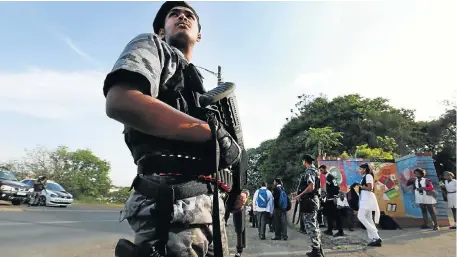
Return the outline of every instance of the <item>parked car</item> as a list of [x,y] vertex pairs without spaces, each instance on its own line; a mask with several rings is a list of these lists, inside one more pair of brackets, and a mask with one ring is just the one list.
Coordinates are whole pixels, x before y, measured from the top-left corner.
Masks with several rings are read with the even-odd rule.
[[[44,190],[41,193],[38,200],[38,206],[53,206],[66,207],[71,205],[73,201],[73,197],[71,193],[66,192],[62,186],[56,182],[51,180],[47,180],[47,183]],[[22,181],[22,182],[31,186],[32,188],[36,179],[26,179]],[[33,192],[33,187],[32,190]]]
[[0,200],[6,201],[10,201],[14,205],[19,205],[25,201],[31,193],[31,187],[28,185],[18,181],[18,180],[13,172],[6,170],[0,170]]

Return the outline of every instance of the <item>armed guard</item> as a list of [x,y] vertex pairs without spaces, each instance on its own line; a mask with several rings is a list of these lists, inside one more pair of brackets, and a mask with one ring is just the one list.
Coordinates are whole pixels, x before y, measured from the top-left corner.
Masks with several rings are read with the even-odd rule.
[[313,164],[314,158],[307,154],[303,155],[303,164],[306,168],[304,173],[300,178],[298,189],[300,193],[296,196],[296,200],[300,202],[300,210],[303,214],[305,228],[310,237],[312,245],[312,251],[307,253],[307,256],[315,257],[319,257],[323,256],[323,253],[321,245],[321,236],[317,219],[317,213],[320,204],[319,197],[320,180],[318,172]]
[[[238,163],[243,149],[225,129],[203,114],[199,98],[207,92],[203,89],[202,78],[195,66],[190,62],[195,44],[201,40],[201,25],[196,11],[186,2],[172,1],[163,3],[153,22],[154,33],[140,34],[128,43],[105,80],[103,89],[106,100],[106,112],[109,117],[124,124],[124,138],[137,166],[137,175],[132,184],[132,191],[121,214],[121,221],[126,219],[135,233],[134,243],[124,239],[119,240],[114,254],[119,257],[174,256],[213,256],[224,257],[229,255],[224,220],[225,211],[223,198],[230,189],[232,179],[229,173],[218,173]],[[233,210],[240,210],[245,202],[239,193],[234,201]]]

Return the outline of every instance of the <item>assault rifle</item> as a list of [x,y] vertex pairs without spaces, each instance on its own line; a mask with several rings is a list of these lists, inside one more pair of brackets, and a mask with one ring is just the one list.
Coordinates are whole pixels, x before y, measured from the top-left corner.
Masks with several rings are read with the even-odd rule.
[[[240,195],[247,182],[247,154],[244,144],[240,119],[238,113],[236,97],[234,93],[235,87],[235,83],[226,82],[222,82],[221,75],[221,69],[219,65],[218,70],[218,86],[200,96],[199,101],[201,107],[204,108],[207,115],[209,124],[214,134],[218,125],[223,127],[233,138],[237,142],[241,149],[241,160],[236,164],[229,168],[229,176],[224,176],[229,178],[228,182],[232,185],[226,202],[225,221],[227,221],[235,205],[236,200]],[[245,227],[245,213],[244,209],[242,211],[233,213],[233,221],[237,238],[237,242],[236,246],[237,252],[235,256],[241,256],[243,250],[246,246]],[[220,233],[220,221],[218,207],[218,190],[215,190],[213,205],[214,206],[213,215],[213,232],[215,256],[222,255],[222,245]],[[219,151],[218,146],[216,143],[216,169],[218,169],[218,163]],[[219,180],[219,170],[216,171],[216,181]]]

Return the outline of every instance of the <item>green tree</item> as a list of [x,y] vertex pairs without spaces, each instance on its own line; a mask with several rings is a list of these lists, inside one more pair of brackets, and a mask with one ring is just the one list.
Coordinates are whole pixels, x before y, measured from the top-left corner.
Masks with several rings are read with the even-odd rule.
[[111,186],[111,181],[109,177],[110,165],[107,161],[103,160],[98,157],[89,149],[79,149],[75,151],[70,151],[68,147],[62,146],[52,150],[40,146],[30,150],[26,150],[25,158],[7,163],[9,168],[17,174],[21,179],[27,177],[35,177],[44,175],[62,185],[67,190],[72,193],[75,197],[83,196],[88,197],[93,197],[106,196]]
[[370,159],[394,159],[394,155],[390,152],[385,152],[383,149],[379,148],[370,148],[367,143],[356,147],[356,156],[357,158]]
[[326,156],[326,151],[331,150],[336,147],[342,144],[338,141],[343,137],[343,133],[339,132],[334,132],[331,127],[326,126],[322,128],[311,128],[303,133],[303,137],[305,138],[305,149],[314,149],[312,153],[316,156]]
[[108,202],[113,203],[124,203],[130,195],[129,189],[131,189],[128,187],[121,187],[123,188],[119,188],[119,190],[114,190],[116,191],[109,192],[107,197]]
[[251,194],[252,195],[266,177],[262,176],[261,168],[264,162],[269,156],[271,154],[273,143],[274,145],[274,140],[268,140],[261,143],[260,147],[248,149],[247,153],[248,157],[248,168],[247,172],[248,176],[248,188]]

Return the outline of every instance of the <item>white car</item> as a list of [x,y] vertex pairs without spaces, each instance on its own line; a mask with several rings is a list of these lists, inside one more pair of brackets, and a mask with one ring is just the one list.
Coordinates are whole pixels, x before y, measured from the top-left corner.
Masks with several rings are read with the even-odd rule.
[[[73,201],[73,197],[70,193],[66,192],[64,188],[59,184],[51,180],[48,180],[45,189],[41,193],[38,200],[38,206],[53,206],[66,207],[71,205]],[[27,184],[33,187],[34,181],[35,183],[36,179],[26,179],[20,182]],[[31,189],[33,192],[33,188]]]

